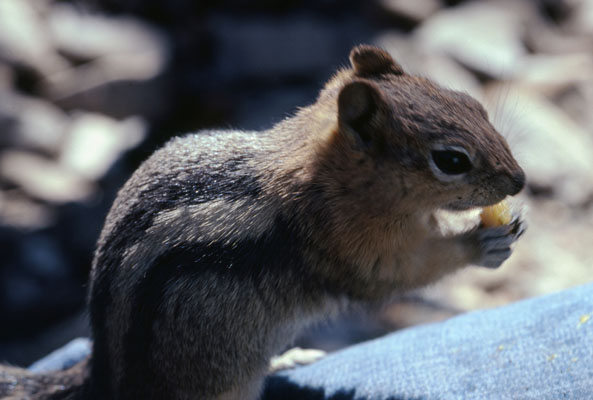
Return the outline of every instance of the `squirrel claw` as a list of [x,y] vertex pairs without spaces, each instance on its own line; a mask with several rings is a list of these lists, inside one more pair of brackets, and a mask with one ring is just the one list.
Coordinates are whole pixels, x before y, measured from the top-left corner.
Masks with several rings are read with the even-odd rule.
[[508,259],[512,253],[512,246],[518,238],[522,236],[526,229],[526,225],[522,219],[517,216],[507,225],[497,227],[489,228],[481,226],[477,228],[475,232],[479,245],[481,256],[476,264],[482,266],[493,269],[500,267],[506,259]]

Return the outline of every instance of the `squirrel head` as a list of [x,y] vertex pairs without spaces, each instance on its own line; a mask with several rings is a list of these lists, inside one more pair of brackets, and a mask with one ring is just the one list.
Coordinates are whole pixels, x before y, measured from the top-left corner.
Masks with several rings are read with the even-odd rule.
[[466,94],[443,88],[425,78],[409,75],[386,51],[370,46],[360,46],[353,49],[350,55],[352,69],[337,76],[341,84],[331,83],[337,90],[337,128],[334,134],[343,157],[356,161],[356,168],[366,168],[365,173],[382,184],[396,187],[417,205],[432,208],[464,209],[495,204],[507,196],[517,194],[525,184],[524,172],[513,157],[506,141],[489,122],[487,113],[478,101]]

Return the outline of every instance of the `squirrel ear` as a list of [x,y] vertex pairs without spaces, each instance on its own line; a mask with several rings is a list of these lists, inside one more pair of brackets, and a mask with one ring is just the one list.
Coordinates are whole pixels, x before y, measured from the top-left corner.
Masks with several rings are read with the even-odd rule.
[[346,85],[341,91],[338,98],[338,118],[341,128],[348,127],[356,133],[363,143],[368,144],[372,141],[384,114],[385,105],[385,101],[380,93],[380,89],[370,82],[364,81],[355,81]]
[[389,73],[396,75],[403,75],[404,73],[403,68],[397,63],[396,63],[388,52],[380,48],[368,45],[360,45],[353,48],[350,54],[350,60],[356,74],[357,75],[362,77]]

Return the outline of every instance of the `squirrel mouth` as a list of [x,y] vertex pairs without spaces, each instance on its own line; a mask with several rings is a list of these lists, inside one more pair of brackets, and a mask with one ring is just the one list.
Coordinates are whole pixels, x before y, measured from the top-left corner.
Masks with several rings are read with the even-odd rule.
[[451,211],[465,211],[479,206],[475,204],[470,204],[466,202],[456,202],[452,203],[449,203],[442,208]]
[[447,204],[442,208],[452,211],[464,211],[480,207],[486,207],[494,205],[506,198],[506,195],[500,195],[493,197],[489,198],[485,198],[480,196],[478,198],[460,199]]

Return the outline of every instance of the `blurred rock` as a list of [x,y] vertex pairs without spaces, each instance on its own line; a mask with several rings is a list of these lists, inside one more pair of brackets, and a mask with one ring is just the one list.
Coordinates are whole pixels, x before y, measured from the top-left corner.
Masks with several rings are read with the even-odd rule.
[[567,29],[578,32],[582,34],[588,35],[590,38],[593,34],[593,1],[589,0],[573,0],[574,6],[570,20],[566,24]]
[[158,73],[159,68],[156,68],[160,63],[155,53],[143,53],[145,54],[121,55],[114,55],[99,59],[75,68],[64,70],[50,76],[44,89],[51,98],[58,99],[74,95],[111,82],[123,80],[144,80],[152,78]]
[[394,30],[387,30],[373,37],[372,44],[373,44],[387,50],[396,61],[403,67],[406,72],[413,73],[420,73],[423,60],[426,54],[414,40],[410,38],[410,35]]
[[428,52],[432,53],[449,55],[471,69],[491,78],[503,79],[513,74],[515,68],[526,52],[521,40],[523,31],[522,24],[523,16],[526,12],[523,2],[505,2],[505,7],[501,7],[497,2],[470,2],[454,8],[444,10],[422,24],[415,33],[419,44]]
[[349,37],[354,38],[361,25],[354,20],[347,24],[341,25],[317,18],[295,16],[278,19],[261,19],[218,16],[210,19],[209,23],[218,44],[217,55],[217,71],[227,79],[234,82],[256,78],[263,79],[290,77],[318,76],[326,72],[329,66],[349,52]]
[[493,123],[502,134],[507,137],[517,159],[525,170],[529,184],[535,191],[549,191],[561,201],[574,206],[584,204],[593,193],[593,136],[578,125],[560,109],[550,102],[541,97],[524,90],[515,89],[502,85],[492,85],[486,88],[486,106],[493,117]]
[[60,156],[60,163],[70,170],[91,181],[100,179],[125,151],[138,146],[146,136],[147,126],[145,121],[139,117],[131,117],[122,121],[118,121],[99,114],[79,113],[74,115],[68,138],[65,143]]
[[93,185],[73,172],[57,163],[32,153],[14,150],[8,150],[0,153],[0,178],[17,185],[25,191],[32,197],[52,203],[64,203],[74,201],[84,201],[89,199],[94,191]]
[[52,155],[56,155],[60,148],[69,124],[69,117],[58,108],[46,101],[37,98],[24,96],[8,91],[0,91],[0,125],[5,127],[0,143],[40,151]]
[[515,78],[517,84],[522,87],[533,91],[548,97],[552,97],[569,89],[582,82],[593,81],[593,55],[589,53],[572,53],[561,55],[532,55],[524,57],[517,71]]
[[417,0],[413,1],[405,0],[376,0],[377,5],[380,7],[381,11],[397,18],[403,18],[416,23],[425,20],[437,11],[442,7],[442,2],[439,0]]
[[590,52],[593,47],[593,36],[571,32],[541,20],[530,20],[525,26],[525,35],[524,40],[527,45],[533,53],[569,54],[576,52]]
[[391,53],[395,60],[401,63],[406,71],[413,74],[417,74],[428,77],[444,87],[465,92],[479,99],[483,98],[482,88],[479,81],[472,73],[448,56],[440,54],[432,54],[424,49],[414,40],[408,36],[393,32],[387,32],[373,39],[373,43],[385,49]]
[[17,66],[22,65],[39,72],[40,75],[48,75],[68,67],[68,62],[55,52],[44,22],[35,7],[35,0],[1,0],[0,5],[0,59]]
[[9,227],[24,230],[33,230],[45,228],[55,222],[55,216],[53,210],[46,206],[35,202],[18,190],[11,190],[9,191],[0,191],[0,226]]
[[593,220],[591,211],[585,212],[578,212],[575,208],[553,201],[534,202],[530,212],[530,219],[531,229],[527,232],[522,246],[518,249],[516,262],[518,267],[516,271],[519,275],[509,281],[509,289],[514,290],[519,287],[523,287],[523,293],[518,293],[523,297],[552,292],[583,283],[591,281],[591,267],[593,260],[591,245],[593,241]]
[[576,122],[587,129],[593,135],[593,113],[590,111],[593,110],[593,79],[589,79],[589,80],[581,82],[568,90],[556,95],[553,101],[557,104]]
[[[90,61],[99,58],[119,55],[129,57],[129,61],[134,61],[134,56],[144,55],[135,62],[134,68],[138,68],[136,76],[143,78],[152,77],[161,72],[168,59],[168,44],[164,35],[152,26],[136,18],[117,16],[110,16],[86,12],[79,7],[66,3],[54,3],[47,17],[47,21],[49,33],[56,47],[62,52],[78,59]],[[146,65],[140,65],[143,60]]]
[[0,92],[11,88],[12,86],[13,81],[14,77],[14,74],[10,66],[7,64],[0,62]]
[[169,58],[169,45],[164,35],[152,27],[136,19],[120,17],[109,17],[84,13],[68,4],[56,3],[52,8],[49,18],[50,33],[60,51],[78,61],[76,66],[58,71],[48,77],[43,83],[43,92],[63,108],[76,108],[104,112],[114,116],[129,116],[135,114],[154,114],[162,103],[162,89],[157,79],[165,71]]
[[444,87],[468,93],[479,100],[483,100],[483,90],[477,78],[466,69],[450,58],[443,56],[428,56],[422,66],[422,75],[428,77]]

